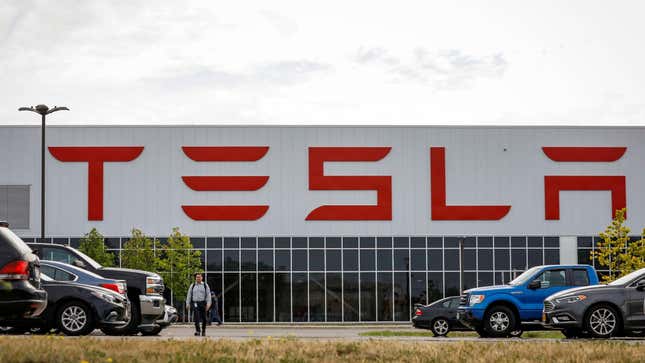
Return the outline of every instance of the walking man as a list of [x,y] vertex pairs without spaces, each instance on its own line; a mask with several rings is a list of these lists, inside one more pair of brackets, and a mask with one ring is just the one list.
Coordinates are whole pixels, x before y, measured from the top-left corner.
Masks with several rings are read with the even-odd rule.
[[[186,302],[186,307],[193,310],[193,316],[195,324],[195,336],[205,336],[206,334],[207,317],[206,312],[211,306],[211,292],[207,283],[203,281],[203,277],[201,273],[195,273],[195,281],[189,286]],[[201,331],[200,328],[200,323],[202,324]]]

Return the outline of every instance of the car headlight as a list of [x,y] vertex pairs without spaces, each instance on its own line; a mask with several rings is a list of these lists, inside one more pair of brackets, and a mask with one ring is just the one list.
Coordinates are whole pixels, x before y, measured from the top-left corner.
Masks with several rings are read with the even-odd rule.
[[164,290],[163,280],[160,276],[156,275],[158,276],[151,276],[147,277],[146,282],[146,294],[151,295],[158,295],[162,294]]
[[558,304],[569,303],[573,303],[585,300],[588,297],[585,295],[576,295],[572,296],[567,296],[555,299],[554,301]]
[[480,303],[484,300],[485,296],[486,295],[471,295],[469,301],[469,306],[473,306],[474,305]]
[[120,301],[114,296],[110,295],[99,292],[91,292],[92,295],[98,298],[110,303],[116,304]]

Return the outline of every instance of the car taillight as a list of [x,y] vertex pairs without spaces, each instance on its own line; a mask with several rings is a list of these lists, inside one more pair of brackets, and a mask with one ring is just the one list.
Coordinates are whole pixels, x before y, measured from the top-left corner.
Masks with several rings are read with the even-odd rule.
[[423,314],[423,313],[420,309],[416,309],[415,314],[417,316],[422,316]]
[[27,280],[29,275],[29,262],[22,260],[17,260],[9,263],[0,269],[0,279],[5,280]]
[[100,285],[102,287],[116,292],[123,295],[125,292],[124,288],[123,288],[122,284],[118,283],[105,283]]

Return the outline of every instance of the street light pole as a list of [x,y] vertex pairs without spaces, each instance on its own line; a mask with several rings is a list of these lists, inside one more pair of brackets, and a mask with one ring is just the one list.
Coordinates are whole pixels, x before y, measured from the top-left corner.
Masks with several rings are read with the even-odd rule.
[[46,115],[57,111],[66,110],[70,110],[66,107],[58,107],[56,106],[51,109],[47,106],[41,103],[40,105],[28,107],[22,107],[17,110],[22,111],[29,111],[37,113],[41,115],[41,242],[43,242],[45,238],[45,159],[46,137]]

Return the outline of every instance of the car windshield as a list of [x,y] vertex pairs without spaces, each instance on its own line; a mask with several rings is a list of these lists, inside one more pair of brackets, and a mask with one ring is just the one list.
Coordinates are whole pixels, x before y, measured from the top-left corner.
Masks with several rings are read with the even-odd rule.
[[541,269],[541,267],[537,266],[526,271],[508,283],[509,285],[516,286],[521,285],[528,281],[537,271]]
[[79,255],[95,269],[99,269],[103,266],[96,261],[79,250],[76,249],[75,252]]
[[613,286],[624,285],[635,279],[639,276],[643,274],[645,274],[645,269],[642,269],[635,271],[628,274],[608,284],[608,285]]

